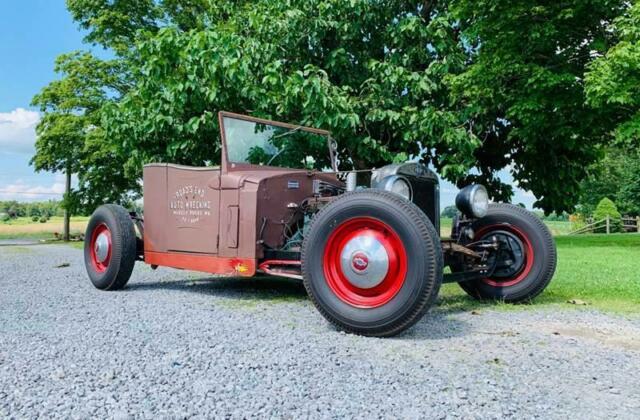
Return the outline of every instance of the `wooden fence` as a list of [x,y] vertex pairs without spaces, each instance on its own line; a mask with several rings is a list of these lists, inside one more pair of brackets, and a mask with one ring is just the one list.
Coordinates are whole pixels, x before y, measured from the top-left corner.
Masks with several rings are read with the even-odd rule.
[[[587,233],[594,233],[595,231],[602,230],[607,234],[612,233],[612,222],[609,215],[605,218],[597,221],[590,221],[584,226],[568,233],[571,235]],[[622,226],[623,232],[636,232],[640,233],[640,217],[622,217]]]

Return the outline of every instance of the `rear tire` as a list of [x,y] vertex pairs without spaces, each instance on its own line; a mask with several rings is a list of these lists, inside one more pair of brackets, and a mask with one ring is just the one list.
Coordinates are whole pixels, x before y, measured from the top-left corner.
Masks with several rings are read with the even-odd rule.
[[407,329],[418,321],[435,301],[442,281],[442,255],[439,238],[431,221],[416,205],[393,193],[374,189],[343,194],[326,206],[314,217],[302,247],[302,270],[305,287],[314,305],[325,318],[341,330],[368,336],[393,336]]
[[461,288],[472,297],[482,300],[498,300],[511,303],[528,302],[540,294],[548,285],[554,274],[557,261],[557,254],[554,240],[546,225],[534,214],[518,206],[504,203],[489,204],[488,214],[472,224],[475,234],[475,241],[497,235],[502,238],[509,238],[514,248],[522,248],[522,253],[516,252],[513,261],[519,264],[512,269],[506,268],[493,277],[459,283]]
[[127,210],[120,206],[112,204],[108,204],[99,207],[92,215],[86,230],[84,246],[84,257],[86,270],[93,285],[97,288],[103,290],[118,290],[123,288],[127,283],[131,275],[137,255],[136,235],[134,224]]

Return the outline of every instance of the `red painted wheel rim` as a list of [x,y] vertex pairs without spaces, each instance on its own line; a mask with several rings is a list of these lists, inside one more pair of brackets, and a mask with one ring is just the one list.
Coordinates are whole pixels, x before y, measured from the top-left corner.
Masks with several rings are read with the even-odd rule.
[[[403,286],[407,271],[407,255],[404,245],[396,232],[388,225],[380,220],[368,217],[357,217],[347,220],[336,227],[329,237],[326,244],[323,258],[325,279],[332,292],[342,301],[353,306],[363,308],[373,308],[381,306],[393,299]],[[388,268],[384,276],[377,285],[366,288],[360,287],[349,280],[349,276],[345,274],[342,263],[345,250],[348,244],[362,239],[362,240],[374,240],[383,246],[387,256]],[[356,250],[353,254],[353,261],[354,271],[366,271],[370,262],[364,252]]]
[[[90,257],[91,263],[95,271],[99,273],[102,273],[106,271],[110,263],[112,251],[112,244],[111,233],[108,227],[104,223],[97,226],[92,232],[90,244]],[[96,246],[98,239],[102,235],[106,237],[108,249],[106,257],[102,260],[99,258],[96,250]]]
[[504,224],[503,225],[497,224],[484,227],[476,233],[476,237],[485,238],[491,235],[493,231],[505,231],[514,235],[522,242],[525,262],[520,270],[514,275],[512,277],[499,279],[489,278],[483,278],[482,282],[491,286],[498,287],[507,287],[516,285],[525,279],[530,273],[533,267],[535,258],[532,244],[528,236],[520,230],[512,225]]

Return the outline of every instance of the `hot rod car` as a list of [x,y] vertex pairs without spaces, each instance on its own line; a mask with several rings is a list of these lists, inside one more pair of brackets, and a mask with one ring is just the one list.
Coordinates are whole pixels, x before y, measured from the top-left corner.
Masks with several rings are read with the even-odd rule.
[[[437,176],[423,164],[414,162],[390,165],[366,171],[339,171],[339,165],[349,165],[348,159],[339,163],[336,143],[326,131],[225,112],[219,112],[222,154],[219,167],[192,167],[163,163],[146,164],[143,171],[143,217],[112,203],[98,207],[87,226],[84,249],[86,269],[94,286],[103,290],[121,290],[128,282],[135,262],[233,276],[272,275],[302,280],[312,301],[322,315],[341,330],[365,335],[392,336],[414,325],[433,304],[443,282],[457,282],[473,298],[518,302],[529,301],[544,290],[554,274],[556,263],[555,244],[546,226],[534,215],[521,207],[502,203],[489,203],[486,189],[481,185],[469,185],[460,191],[455,202],[459,210],[449,238],[440,238],[439,185]],[[451,272],[442,274],[445,266]]]

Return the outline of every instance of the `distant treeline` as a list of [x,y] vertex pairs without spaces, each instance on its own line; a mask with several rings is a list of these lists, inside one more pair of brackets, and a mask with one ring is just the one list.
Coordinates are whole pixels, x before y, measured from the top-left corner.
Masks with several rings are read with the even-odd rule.
[[7,219],[21,217],[44,217],[48,218],[54,216],[63,216],[64,211],[61,205],[61,202],[57,200],[53,200],[37,202],[19,202],[11,200],[13,201],[0,201],[0,217]]

